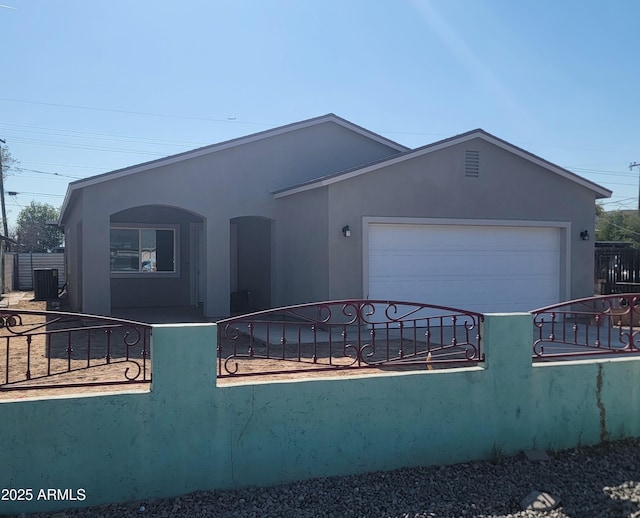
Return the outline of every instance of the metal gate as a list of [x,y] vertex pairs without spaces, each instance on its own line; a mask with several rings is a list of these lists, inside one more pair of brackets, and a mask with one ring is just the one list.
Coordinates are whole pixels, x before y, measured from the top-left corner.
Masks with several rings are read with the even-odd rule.
[[595,269],[596,291],[603,295],[618,293],[631,293],[640,291],[640,249],[628,248],[595,248]]

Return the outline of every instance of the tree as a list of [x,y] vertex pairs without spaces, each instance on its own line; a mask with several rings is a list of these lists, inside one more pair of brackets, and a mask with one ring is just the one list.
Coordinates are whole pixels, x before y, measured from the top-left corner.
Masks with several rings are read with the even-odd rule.
[[619,210],[606,212],[598,205],[596,211],[597,216],[596,227],[596,240],[601,241],[619,241],[630,242],[635,248],[640,248],[640,216],[636,210]]
[[[0,200],[2,221],[1,219],[2,227],[2,234],[6,237],[8,237],[8,225],[5,206],[4,183],[4,179],[14,172],[14,170],[17,166],[17,160],[13,158],[11,154],[6,146],[0,145],[0,170],[2,174],[0,176]],[[5,242],[2,246],[8,250],[8,243]]]
[[61,230],[55,226],[59,215],[59,210],[48,204],[32,201],[30,205],[22,209],[18,215],[15,234],[15,238],[18,244],[19,251],[28,252],[45,252],[50,251],[61,245],[63,238],[63,234]]
[[18,166],[18,162],[11,154],[7,146],[0,143],[0,161],[2,165],[2,174],[5,179],[14,172],[14,169]]

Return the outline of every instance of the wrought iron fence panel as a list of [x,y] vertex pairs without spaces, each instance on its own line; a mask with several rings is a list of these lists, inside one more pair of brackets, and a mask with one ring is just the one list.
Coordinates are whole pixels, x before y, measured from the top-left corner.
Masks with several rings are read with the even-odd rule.
[[481,348],[480,323],[483,318],[481,314],[448,307],[403,302],[368,300],[340,300],[277,308],[218,321],[218,377],[245,376],[369,368],[388,369],[431,369],[446,365],[472,365],[485,360]]
[[534,318],[533,360],[572,358],[590,356],[609,356],[640,353],[640,293],[610,295],[579,299],[541,308],[531,312]]
[[62,312],[2,309],[0,313],[0,391],[86,386],[143,383],[151,382],[150,346],[151,326],[142,323],[105,317]]

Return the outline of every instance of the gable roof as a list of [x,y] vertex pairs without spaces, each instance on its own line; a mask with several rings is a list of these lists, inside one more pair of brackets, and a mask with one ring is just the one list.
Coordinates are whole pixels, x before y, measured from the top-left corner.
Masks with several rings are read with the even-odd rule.
[[389,147],[399,152],[407,152],[409,148],[369,130],[353,123],[332,113],[270,129],[184,152],[105,173],[79,180],[69,183],[63,204],[60,213],[60,222],[64,219],[65,210],[68,208],[75,193],[85,187],[101,183],[158,167],[168,165],[258,141],[305,128],[331,122],[350,130]]
[[481,129],[475,129],[468,132],[441,140],[412,150],[407,151],[360,166],[339,172],[273,192],[274,198],[279,198],[332,184],[415,158],[478,138],[495,145],[520,157],[574,182],[595,192],[597,198],[607,198],[613,195],[611,191],[566,169],[554,164],[491,134]]

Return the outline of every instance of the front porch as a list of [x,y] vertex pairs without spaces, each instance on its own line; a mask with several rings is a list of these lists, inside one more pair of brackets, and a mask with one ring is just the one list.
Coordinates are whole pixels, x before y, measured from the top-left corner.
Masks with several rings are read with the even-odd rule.
[[216,322],[220,318],[204,317],[202,306],[163,306],[161,307],[129,308],[114,308],[112,311],[112,317],[150,324],[192,323]]

